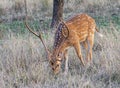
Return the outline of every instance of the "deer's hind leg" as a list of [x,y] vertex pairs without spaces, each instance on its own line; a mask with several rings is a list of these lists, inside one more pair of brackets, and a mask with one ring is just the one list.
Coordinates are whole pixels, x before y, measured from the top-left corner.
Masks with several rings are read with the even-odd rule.
[[88,43],[87,38],[86,40],[82,42],[82,44],[85,50],[85,58],[87,61],[88,62],[89,55],[88,54],[89,50],[88,49],[89,45],[88,47]]
[[91,34],[90,37],[89,35],[87,40],[88,48],[87,55],[88,61],[91,61],[92,59],[92,50],[94,42],[94,34]]

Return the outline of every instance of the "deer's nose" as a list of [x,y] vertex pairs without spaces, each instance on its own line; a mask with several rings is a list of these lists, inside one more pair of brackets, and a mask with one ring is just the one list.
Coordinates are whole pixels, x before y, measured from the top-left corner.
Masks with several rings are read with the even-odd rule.
[[55,70],[53,67],[52,70]]

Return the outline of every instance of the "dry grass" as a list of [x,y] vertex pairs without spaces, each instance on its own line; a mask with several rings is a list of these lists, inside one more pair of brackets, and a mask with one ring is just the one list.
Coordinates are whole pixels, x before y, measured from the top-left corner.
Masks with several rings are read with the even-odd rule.
[[[96,33],[95,44],[93,50],[93,61],[90,65],[86,65],[84,68],[81,64],[75,53],[74,49],[70,49],[69,52],[69,71],[67,76],[65,76],[62,69],[61,70],[60,74],[56,76],[52,73],[50,68],[48,62],[40,62],[44,60],[45,60],[45,54],[43,46],[38,39],[31,35],[26,34],[24,37],[19,36],[15,36],[14,33],[8,33],[6,37],[2,40],[0,42],[0,79],[1,88],[52,88],[119,88],[120,86],[120,54],[119,56],[120,50],[120,33],[118,32],[115,29],[108,32],[103,30],[104,38],[100,38]],[[53,35],[50,31],[46,35],[51,36],[44,40],[48,44],[49,42],[49,46],[50,48],[53,42]]]

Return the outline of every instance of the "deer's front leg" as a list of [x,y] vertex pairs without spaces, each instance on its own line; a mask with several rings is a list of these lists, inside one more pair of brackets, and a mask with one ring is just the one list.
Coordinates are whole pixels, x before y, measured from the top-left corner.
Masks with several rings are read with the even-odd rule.
[[65,73],[64,71],[65,75],[68,73],[68,50],[65,50],[64,53],[65,65]]
[[84,66],[85,66],[85,65],[84,61],[82,57],[80,44],[79,42],[78,42],[74,44],[74,47],[76,51],[77,55]]

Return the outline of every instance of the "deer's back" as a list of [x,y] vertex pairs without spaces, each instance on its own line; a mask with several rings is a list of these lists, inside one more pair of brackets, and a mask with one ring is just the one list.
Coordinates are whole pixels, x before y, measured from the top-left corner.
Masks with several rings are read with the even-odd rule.
[[85,40],[89,34],[93,34],[95,31],[96,24],[94,19],[86,14],[79,14],[81,15],[77,15],[67,21],[66,22],[67,26],[68,25],[70,33],[70,37],[69,37],[72,42],[73,40],[73,42],[78,39],[79,39],[80,42],[85,41]]

